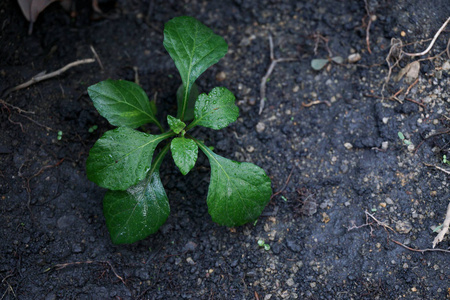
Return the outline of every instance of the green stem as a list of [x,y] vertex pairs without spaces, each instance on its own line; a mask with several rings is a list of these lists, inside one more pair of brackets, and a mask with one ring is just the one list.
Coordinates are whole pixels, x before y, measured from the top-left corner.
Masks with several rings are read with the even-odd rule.
[[170,143],[168,143],[168,144],[164,146],[155,159],[152,164],[152,166],[149,173],[152,174],[157,168],[158,170],[165,156],[169,150],[170,148]]
[[163,134],[158,135],[161,139],[162,140],[169,138],[173,136],[178,135],[176,133],[171,130],[171,131],[161,133]]
[[159,128],[162,133],[166,132],[164,130],[164,129],[159,122],[159,120],[158,122],[155,118],[155,125]]
[[188,126],[184,129],[186,132],[196,126],[196,123],[199,121],[194,119]]

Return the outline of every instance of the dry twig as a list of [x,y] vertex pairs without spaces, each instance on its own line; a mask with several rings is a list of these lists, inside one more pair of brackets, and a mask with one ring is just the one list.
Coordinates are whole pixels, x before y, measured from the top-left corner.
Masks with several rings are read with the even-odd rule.
[[91,44],[90,47],[90,48],[98,62],[100,67],[103,72],[104,68],[99,56],[98,55],[95,49]]
[[275,59],[274,56],[273,45],[273,41],[271,36],[269,33],[269,37],[270,55],[271,63],[265,75],[262,79],[260,85],[260,101],[259,114],[261,114],[263,110],[265,105],[266,95],[266,85],[267,81],[276,65],[276,64],[280,62],[295,61],[298,59],[294,58],[281,58]]
[[450,175],[450,171],[447,170],[438,166],[426,163],[423,164],[429,167],[433,167],[445,173]]
[[294,165],[283,187],[277,192],[272,195],[270,199],[271,199],[276,196],[283,192],[284,190],[287,186],[293,173],[293,172],[295,169],[296,168],[295,165]]
[[442,241],[446,233],[448,232],[450,224],[450,204],[449,202],[447,209],[446,215],[440,232],[435,238],[433,242],[433,250],[437,244]]
[[87,260],[89,261],[73,262],[69,263],[57,264],[45,270],[44,272],[47,272],[53,269],[58,270],[60,270],[69,266],[75,265],[88,264],[105,264],[109,266],[111,270],[118,279],[126,286],[125,280],[119,275],[118,274],[112,264],[108,261],[95,261]]
[[422,253],[422,254],[426,252],[443,252],[450,253],[450,250],[440,249],[417,249],[409,247],[395,240],[392,239],[390,240],[397,244],[411,251],[418,252]]
[[44,80],[52,78],[60,75],[72,67],[84,64],[95,62],[95,59],[91,58],[87,59],[80,60],[70,63],[63,67],[53,72],[46,74],[45,75],[45,71],[40,73],[37,75],[33,77],[28,81],[5,91],[2,96],[5,97],[11,93],[11,92],[26,88],[29,86]]
[[368,1],[366,0],[364,0],[365,4],[365,7],[368,18],[368,22],[366,30],[366,41],[367,47],[369,54],[372,54],[370,47],[370,29],[372,21],[372,15],[369,8]]
[[418,56],[422,56],[428,53],[432,48],[435,42],[441,33],[450,21],[450,17],[449,17],[440,28],[437,32],[432,40],[429,45],[427,49],[422,52],[418,53],[409,53],[403,52],[403,54],[409,56],[413,57]]
[[324,103],[325,104],[329,107],[331,107],[331,103],[330,102],[325,100],[326,101],[315,100],[317,101],[313,101],[306,103],[302,102],[301,106],[302,105],[304,107],[311,107],[311,106]]

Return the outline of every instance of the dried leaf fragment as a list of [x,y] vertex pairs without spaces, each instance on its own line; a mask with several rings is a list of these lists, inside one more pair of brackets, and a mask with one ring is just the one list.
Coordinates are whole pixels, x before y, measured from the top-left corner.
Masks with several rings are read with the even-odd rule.
[[407,83],[411,83],[418,78],[420,69],[420,63],[419,61],[415,61],[410,63],[402,69],[400,71],[395,78],[395,81],[400,81],[405,75],[405,82]]
[[437,236],[435,238],[433,242],[433,248],[440,242],[442,241],[446,233],[448,232],[450,224],[450,202],[447,208],[446,216],[441,230]]

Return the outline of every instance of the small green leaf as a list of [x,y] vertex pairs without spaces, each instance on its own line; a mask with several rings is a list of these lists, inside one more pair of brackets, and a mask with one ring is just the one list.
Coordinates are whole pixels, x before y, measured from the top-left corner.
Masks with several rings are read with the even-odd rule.
[[169,202],[159,175],[159,168],[163,159],[169,148],[165,147],[156,158],[146,178],[136,185],[131,187],[126,191],[108,191],[105,196],[103,202],[103,209],[107,226],[114,244],[129,244],[145,238],[149,235],[155,233],[165,222],[170,212]]
[[186,124],[180,120],[169,115],[168,114],[167,119],[168,123],[171,130],[178,134],[186,127]]
[[198,147],[196,143],[191,139],[187,139],[182,137],[180,138],[174,138],[171,143],[171,150],[174,161],[177,166],[180,170],[183,175],[186,175],[194,166],[198,156]]
[[[194,113],[195,105],[197,98],[199,94],[199,90],[197,84],[195,83],[194,82],[191,88],[190,93],[186,107],[186,110],[184,116],[184,121],[189,121],[193,119],[194,117]],[[182,112],[181,111],[183,107],[183,101],[185,92],[183,84],[181,84],[177,91],[177,103],[178,105],[177,118],[180,118]]]
[[259,241],[258,239],[258,245],[261,247],[263,247],[265,243],[264,240],[260,239]]
[[402,132],[398,132],[398,137],[403,141],[405,138]]
[[338,63],[336,64],[340,64],[344,63],[344,59],[340,56],[336,56],[331,58],[333,62]]
[[271,250],[270,249],[270,245],[266,244],[262,245],[264,246],[264,250],[267,251]]
[[214,153],[204,145],[196,141],[201,150],[207,155],[211,166],[211,176],[207,199],[208,210],[211,216],[213,221],[219,224],[231,227],[238,226],[251,222],[258,218],[269,201],[272,194],[271,183],[270,179],[262,168],[250,163],[240,163],[222,157]]
[[227,53],[228,49],[227,44],[223,38],[213,33],[213,31],[199,21],[192,17],[184,16],[174,18],[165,24],[164,33],[164,46],[174,61],[177,68],[181,76],[184,87],[184,94],[183,101],[179,115],[176,116],[180,119],[185,121],[188,99],[192,85],[195,81],[207,68],[216,63]]
[[132,82],[121,80],[113,80],[109,79],[88,87],[88,93],[95,107],[101,115],[107,119],[109,123],[115,126],[127,126],[132,128],[136,128],[144,124],[149,123],[160,124],[155,117],[155,111],[143,89],[138,85]]
[[127,127],[118,127],[120,128],[108,131],[97,141],[90,151],[86,164],[87,178],[102,187],[114,190],[125,190],[131,186],[136,184],[145,177],[150,168],[154,150],[159,142],[173,135],[173,133],[169,133],[158,135],[152,135],[137,131]]
[[198,125],[214,129],[216,130],[224,128],[237,119],[239,115],[239,110],[235,103],[235,98],[232,92],[223,87],[216,87],[208,94],[201,94],[198,98],[195,107],[195,120],[188,126],[188,130],[194,126]]
[[311,66],[314,70],[318,71],[325,67],[325,65],[329,62],[328,59],[313,59],[311,62]]

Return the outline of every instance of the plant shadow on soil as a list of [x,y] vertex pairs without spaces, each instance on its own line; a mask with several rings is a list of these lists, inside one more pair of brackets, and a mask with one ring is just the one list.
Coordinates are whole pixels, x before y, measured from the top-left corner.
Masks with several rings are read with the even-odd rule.
[[[442,155],[449,157],[449,70],[442,67],[450,58],[445,54],[435,59],[422,61],[419,79],[406,96],[422,105],[400,98],[402,103],[388,98],[409,84],[391,80],[386,88],[384,100],[379,98],[387,71],[385,61],[392,38],[401,38],[404,44],[432,37],[450,14],[447,1],[395,1],[368,1],[369,11],[375,16],[370,27],[370,55],[366,42],[367,11],[363,1],[185,1],[182,5],[175,1],[119,1],[101,18],[92,19],[90,4],[82,2],[73,19],[55,2],[38,17],[32,36],[27,34],[28,26],[15,0],[0,3],[1,38],[0,91],[15,86],[44,70],[53,71],[75,60],[92,57],[90,45],[95,48],[104,65],[104,71],[96,63],[78,66],[57,77],[12,93],[1,99],[11,105],[1,104],[0,157],[1,232],[0,255],[0,299],[399,299],[446,299],[450,286],[449,254],[442,252],[414,252],[395,244],[393,239],[413,248],[430,248],[435,235],[430,228],[442,223],[449,198],[448,174],[423,164],[427,163],[443,167]],[[134,80],[136,67],[141,85],[151,98],[157,96],[160,121],[176,111],[175,91],[181,81],[174,65],[162,44],[163,23],[178,15],[192,15],[224,37],[229,45],[229,53],[198,80],[203,92],[221,84],[236,93],[241,116],[235,124],[222,131],[198,130],[197,134],[223,156],[241,161],[250,161],[264,168],[272,179],[274,191],[283,191],[275,196],[256,223],[232,229],[215,225],[209,217],[205,201],[209,178],[209,166],[205,157],[200,156],[195,168],[184,178],[169,159],[161,174],[171,205],[171,215],[159,232],[136,244],[116,246],[111,243],[102,213],[102,199],[105,191],[86,180],[85,163],[90,147],[110,126],[98,115],[86,93],[87,87],[107,78]],[[354,52],[362,56],[358,64],[330,65],[319,71],[311,70],[310,59],[327,57],[328,53],[324,43],[315,44],[314,33],[326,37],[332,54],[345,57]],[[259,85],[270,64],[268,33],[273,36],[275,57],[295,57],[299,61],[278,63],[267,83],[267,99],[264,111],[259,115]],[[436,55],[445,49],[450,36],[448,27],[438,39],[429,56]],[[397,138],[400,130],[415,146],[412,152]],[[390,226],[394,232],[366,217],[365,210]],[[427,42],[407,46],[409,52],[423,51]],[[267,251],[257,245],[261,238],[272,248]],[[448,236],[438,247],[449,249]],[[413,58],[405,58],[399,66],[404,67]],[[329,101],[307,107],[311,101]],[[62,140],[57,139],[57,131],[63,131]],[[92,134],[88,128],[99,126]]]

